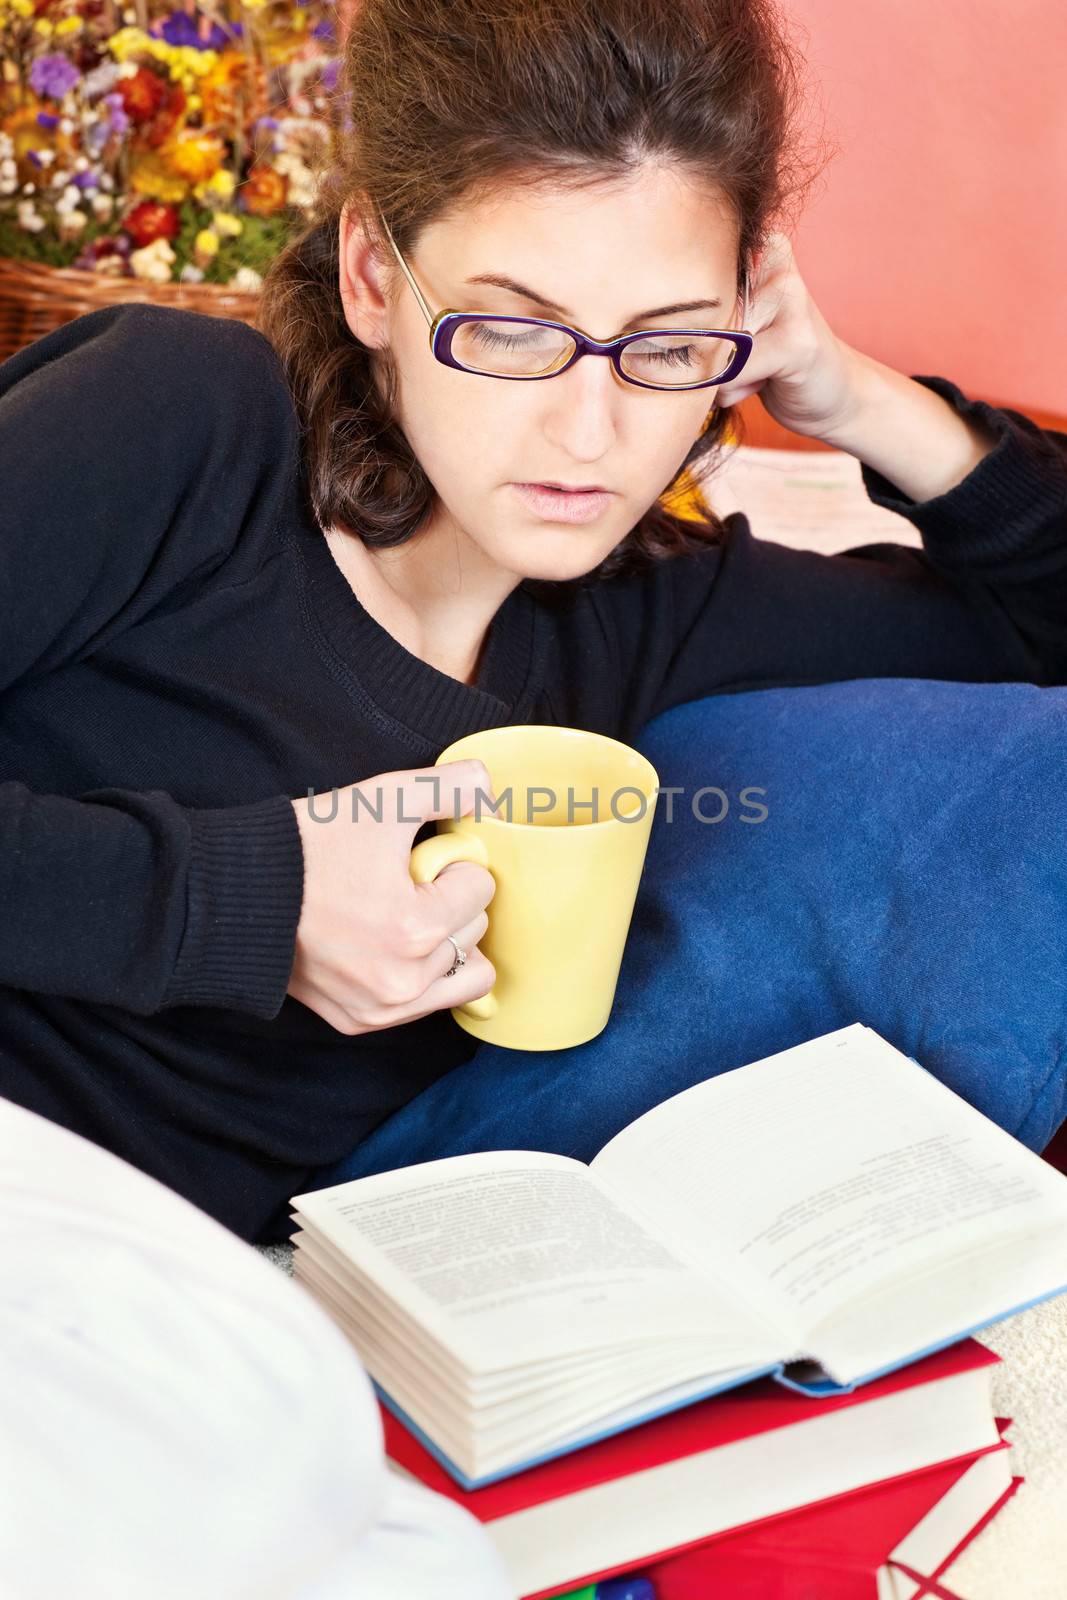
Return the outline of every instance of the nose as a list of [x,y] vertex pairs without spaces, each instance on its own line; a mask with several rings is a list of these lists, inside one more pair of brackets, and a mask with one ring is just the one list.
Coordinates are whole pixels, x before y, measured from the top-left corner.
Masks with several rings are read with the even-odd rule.
[[576,461],[592,463],[602,458],[615,442],[618,410],[627,386],[618,376],[609,358],[588,354],[581,358],[567,371],[543,383],[546,401],[545,433],[549,441]]

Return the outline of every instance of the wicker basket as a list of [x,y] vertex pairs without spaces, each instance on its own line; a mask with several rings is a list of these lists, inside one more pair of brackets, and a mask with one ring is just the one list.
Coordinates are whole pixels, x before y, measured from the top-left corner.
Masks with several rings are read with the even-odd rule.
[[163,305],[239,320],[256,326],[260,297],[258,291],[238,291],[223,285],[173,282],[157,284],[128,277],[110,277],[70,268],[59,268],[0,257],[0,361],[42,336],[81,315],[107,305],[133,301]]

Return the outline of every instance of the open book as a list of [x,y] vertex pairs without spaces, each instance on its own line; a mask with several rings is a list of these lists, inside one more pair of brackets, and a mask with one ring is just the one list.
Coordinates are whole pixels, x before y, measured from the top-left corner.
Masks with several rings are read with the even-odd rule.
[[522,1151],[466,1155],[400,1169],[295,1197],[295,1272],[351,1337],[384,1399],[462,1485],[477,1486],[766,1373],[814,1399],[853,1388],[1067,1288],[1067,1179],[866,1025],[856,1023],[683,1090],[627,1126],[587,1165],[565,1157]]
[[747,515],[754,535],[797,549],[807,549],[832,554],[870,542],[886,541],[919,547],[923,537],[907,519],[871,500],[864,486],[859,459],[841,450],[778,449],[740,445],[716,457],[713,468],[700,477],[701,498],[720,515],[741,511]]

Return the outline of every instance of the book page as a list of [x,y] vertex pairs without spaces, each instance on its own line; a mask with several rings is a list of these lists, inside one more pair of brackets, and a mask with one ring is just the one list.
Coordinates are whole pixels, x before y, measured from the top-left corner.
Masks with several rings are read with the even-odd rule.
[[473,1372],[505,1370],[571,1353],[648,1339],[662,1342],[665,1328],[680,1339],[701,1333],[706,1370],[774,1359],[772,1331],[757,1323],[618,1200],[605,1193],[581,1163],[533,1152],[505,1152],[449,1158],[338,1185],[294,1199],[301,1224],[319,1230]]
[[[995,1285],[1005,1310],[1021,1302],[1013,1293],[1044,1276],[1050,1292],[1066,1279],[1063,1244],[1067,1239],[1067,1179],[874,1032],[857,1023],[706,1081],[669,1099],[623,1130],[596,1156],[591,1169],[640,1208],[663,1234],[697,1251],[701,1243],[718,1268],[724,1253],[758,1274],[797,1343],[809,1341],[814,1327],[869,1290],[914,1274],[927,1280],[897,1336],[905,1341],[921,1333],[924,1319],[942,1322],[946,1306],[936,1304],[937,1264],[969,1256],[972,1280],[988,1291],[989,1282],[978,1264],[982,1250],[996,1251],[1004,1239],[1026,1240],[1015,1276],[1001,1255]],[[961,1273],[944,1279],[953,1315],[970,1309]]]
[[559,1363],[530,1371],[543,1373],[540,1385],[510,1399],[504,1394],[488,1406],[444,1390],[433,1362],[423,1363],[415,1346],[382,1328],[369,1326],[362,1305],[355,1305],[348,1285],[324,1265],[319,1245],[304,1233],[297,1263],[297,1280],[310,1287],[355,1345],[368,1371],[387,1393],[456,1463],[472,1476],[526,1459],[543,1449],[648,1415],[649,1411],[708,1392],[707,1377],[674,1385],[664,1367],[665,1354],[659,1342],[647,1341],[633,1354],[587,1353],[578,1373]]
[[719,515],[742,511],[748,518],[753,534],[793,548],[831,554],[868,543],[889,542],[920,547],[923,541],[917,529],[903,517],[871,501],[863,484],[859,460],[845,452],[834,450],[805,451],[741,446],[729,451],[701,482],[702,496]]

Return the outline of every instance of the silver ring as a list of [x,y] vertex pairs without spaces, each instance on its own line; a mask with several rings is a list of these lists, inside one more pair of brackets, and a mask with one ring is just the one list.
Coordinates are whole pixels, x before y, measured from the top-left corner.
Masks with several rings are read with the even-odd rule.
[[461,966],[465,964],[468,958],[466,952],[462,950],[454,938],[450,935],[445,936],[453,945],[456,955],[455,959],[452,965],[444,975],[446,977],[452,976]]

